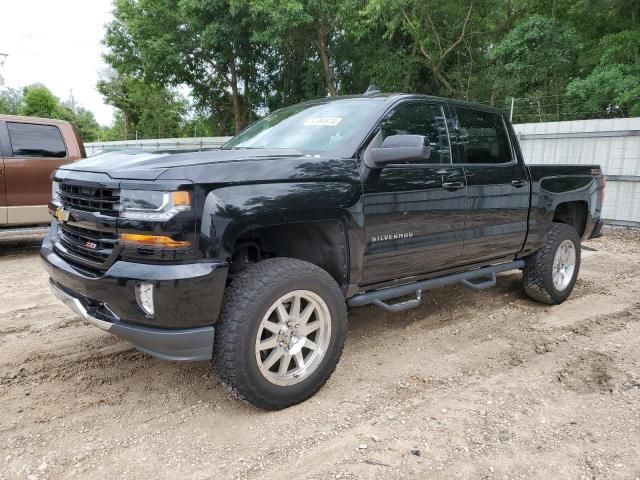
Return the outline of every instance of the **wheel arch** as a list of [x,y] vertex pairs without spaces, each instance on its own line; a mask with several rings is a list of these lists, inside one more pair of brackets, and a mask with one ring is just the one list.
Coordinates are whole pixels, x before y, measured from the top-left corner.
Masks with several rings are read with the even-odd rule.
[[349,241],[350,236],[362,234],[358,213],[361,185],[344,182],[306,182],[302,183],[278,183],[230,186],[209,192],[206,197],[201,218],[199,250],[203,256],[229,261],[231,273],[243,268],[243,262],[252,263],[266,258],[279,257],[297,258],[318,266],[328,272],[343,289],[347,288],[351,274],[353,252],[350,252],[350,245],[357,245],[357,241]]
[[230,273],[243,270],[248,263],[255,263],[267,258],[282,257],[293,258],[306,261],[319,267],[328,272],[341,287],[348,285],[349,277],[349,253],[347,232],[343,222],[335,219],[303,221],[271,225],[265,225],[248,229],[236,237],[231,256]]
[[554,211],[552,220],[553,222],[566,224],[572,226],[577,231],[580,238],[582,238],[585,232],[588,215],[588,202],[584,200],[575,200],[558,203]]

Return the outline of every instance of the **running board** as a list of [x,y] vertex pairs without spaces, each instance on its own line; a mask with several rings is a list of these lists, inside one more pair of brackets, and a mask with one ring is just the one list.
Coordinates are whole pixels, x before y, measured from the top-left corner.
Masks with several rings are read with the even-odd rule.
[[[348,306],[362,306],[372,303],[388,311],[398,312],[417,307],[421,304],[421,291],[453,284],[459,282],[468,287],[476,289],[490,288],[496,284],[496,273],[522,268],[525,264],[525,260],[517,260],[508,263],[490,266],[464,272],[457,273],[435,278],[397,286],[385,288],[357,295],[347,301]],[[415,293],[416,297],[406,301],[394,304],[389,304],[384,301],[409,295]]]

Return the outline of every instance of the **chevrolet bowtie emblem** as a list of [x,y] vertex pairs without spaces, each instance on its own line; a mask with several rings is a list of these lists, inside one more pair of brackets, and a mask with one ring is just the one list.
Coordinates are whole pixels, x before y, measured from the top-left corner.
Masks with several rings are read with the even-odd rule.
[[59,222],[65,222],[69,220],[69,212],[59,207],[56,211],[55,215]]

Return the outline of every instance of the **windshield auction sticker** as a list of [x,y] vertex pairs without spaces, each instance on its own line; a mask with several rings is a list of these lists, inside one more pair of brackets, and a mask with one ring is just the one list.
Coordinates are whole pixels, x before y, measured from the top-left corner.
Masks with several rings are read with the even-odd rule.
[[330,127],[336,126],[342,121],[342,117],[313,117],[308,119],[304,122],[304,126],[332,126]]

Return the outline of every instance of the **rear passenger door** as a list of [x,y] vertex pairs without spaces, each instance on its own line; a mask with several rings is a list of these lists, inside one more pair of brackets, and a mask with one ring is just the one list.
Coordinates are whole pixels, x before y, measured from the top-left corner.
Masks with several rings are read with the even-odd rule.
[[6,200],[8,208],[8,224],[46,223],[49,219],[47,205],[51,197],[51,174],[59,167],[68,162],[68,153],[62,134],[58,126],[36,124],[13,121],[6,121],[6,135],[9,141],[8,156],[4,157],[6,192]]
[[462,258],[465,263],[474,263],[511,256],[520,251],[526,236],[529,205],[529,192],[530,188],[526,168],[515,152],[503,117],[499,113],[468,108],[456,107],[458,140],[460,145],[462,166],[467,180],[467,197]]

